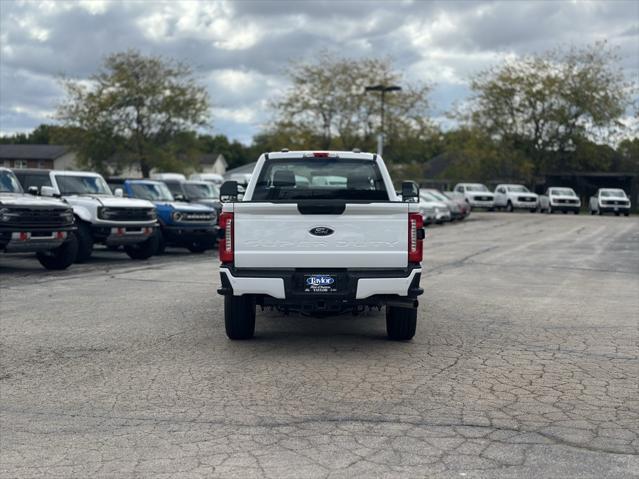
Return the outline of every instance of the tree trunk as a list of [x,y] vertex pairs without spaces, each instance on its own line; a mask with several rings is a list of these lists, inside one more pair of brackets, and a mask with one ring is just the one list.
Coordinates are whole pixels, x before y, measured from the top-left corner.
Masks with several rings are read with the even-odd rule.
[[150,167],[147,162],[143,159],[140,160],[140,165],[141,173],[143,178],[149,178],[150,174]]

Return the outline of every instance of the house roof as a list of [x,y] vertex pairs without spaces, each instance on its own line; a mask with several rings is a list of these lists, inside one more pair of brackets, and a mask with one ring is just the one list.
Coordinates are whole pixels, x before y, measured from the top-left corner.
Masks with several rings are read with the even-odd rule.
[[219,158],[222,162],[225,169],[228,165],[223,155],[219,153],[209,153],[207,154],[203,154],[199,156],[199,160],[200,164],[205,165],[213,165]]
[[0,159],[22,159],[45,160],[53,160],[62,156],[69,151],[69,147],[64,145],[44,145],[22,144],[0,144]]
[[454,159],[451,154],[447,153],[443,153],[434,157],[425,163],[424,168],[424,173],[425,177],[435,178],[443,174],[446,170],[454,161]]
[[228,177],[234,174],[248,174],[252,173],[255,167],[257,162],[253,162],[242,165],[226,172],[225,176]]

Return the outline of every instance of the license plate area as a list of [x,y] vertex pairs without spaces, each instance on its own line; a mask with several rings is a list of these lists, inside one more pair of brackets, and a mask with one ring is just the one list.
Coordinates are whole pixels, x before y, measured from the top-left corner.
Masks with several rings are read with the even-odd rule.
[[316,294],[321,295],[342,294],[346,287],[346,278],[344,274],[340,273],[305,272],[295,274],[295,291],[304,294]]

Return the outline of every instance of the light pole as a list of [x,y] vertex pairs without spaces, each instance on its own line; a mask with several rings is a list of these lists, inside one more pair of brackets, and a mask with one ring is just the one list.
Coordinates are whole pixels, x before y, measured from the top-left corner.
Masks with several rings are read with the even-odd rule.
[[378,141],[377,154],[381,156],[383,152],[384,130],[384,117],[385,95],[387,92],[400,91],[401,87],[396,85],[392,85],[388,86],[387,85],[379,84],[380,85],[369,86],[365,88],[365,92],[376,91],[381,92],[380,98],[381,102],[381,111],[380,132],[378,135]]

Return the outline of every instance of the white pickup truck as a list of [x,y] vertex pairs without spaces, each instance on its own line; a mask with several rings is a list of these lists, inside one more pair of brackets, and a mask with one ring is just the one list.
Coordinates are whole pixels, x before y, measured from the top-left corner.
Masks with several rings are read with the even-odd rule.
[[629,216],[630,212],[631,203],[624,190],[616,188],[602,188],[597,191],[596,195],[592,196],[589,201],[589,210],[592,215],[598,214],[599,215],[609,212],[613,213],[617,216],[624,214],[625,216]]
[[385,306],[387,335],[392,339],[407,340],[415,335],[420,279],[424,232],[418,205],[414,200],[418,194],[417,185],[411,182],[402,183],[402,202],[397,195],[381,156],[369,153],[343,152],[285,151],[261,155],[242,200],[237,202],[237,182],[229,181],[222,185],[221,196],[224,203],[219,223],[221,230],[219,246],[221,285],[217,292],[224,296],[226,334],[232,339],[248,339],[254,335],[256,305],[274,307],[283,312],[295,311],[312,315],[338,314]]

